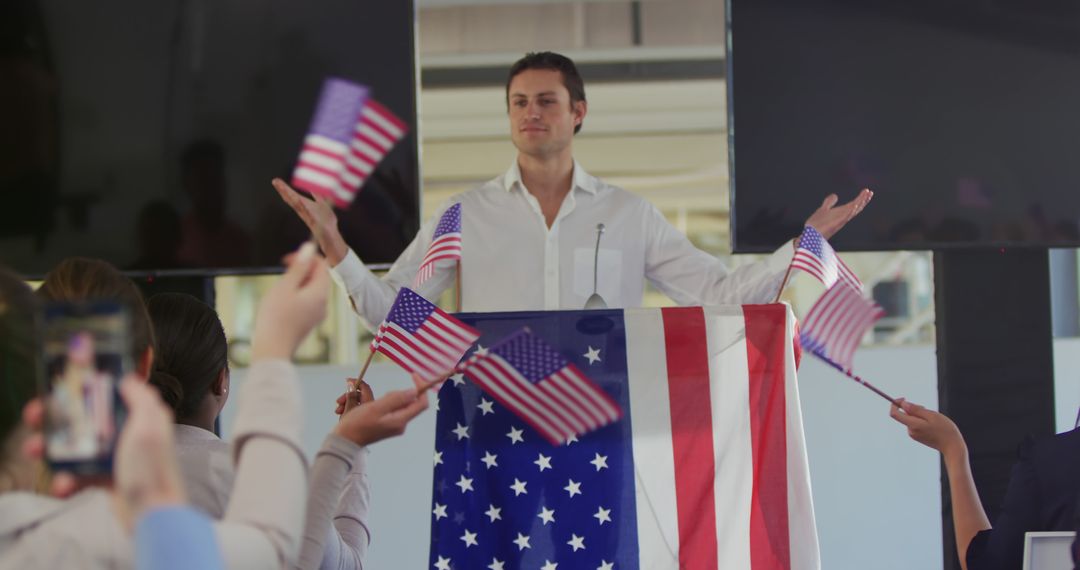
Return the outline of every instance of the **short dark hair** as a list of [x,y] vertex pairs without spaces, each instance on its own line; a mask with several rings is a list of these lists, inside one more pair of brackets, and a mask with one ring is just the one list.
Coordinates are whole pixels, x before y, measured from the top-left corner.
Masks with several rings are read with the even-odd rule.
[[39,297],[48,301],[74,302],[92,299],[106,299],[119,302],[130,311],[132,342],[132,359],[137,364],[149,349],[157,350],[153,329],[143,296],[133,281],[124,275],[114,266],[103,260],[79,257],[71,257],[63,260],[47,274],[44,281],[36,292]]
[[[509,109],[509,91],[512,80],[519,74],[530,69],[550,70],[560,72],[564,86],[569,93],[571,105],[579,101],[586,101],[584,82],[573,61],[569,58],[560,54],[548,51],[542,52],[530,52],[513,64],[510,70],[506,85],[506,101]],[[573,129],[575,134],[581,130],[582,122]]]
[[222,372],[228,368],[226,337],[220,319],[213,308],[193,296],[176,293],[160,293],[150,298],[147,305],[154,327],[159,348],[149,382],[158,388],[163,398],[175,413],[177,421],[192,417]]

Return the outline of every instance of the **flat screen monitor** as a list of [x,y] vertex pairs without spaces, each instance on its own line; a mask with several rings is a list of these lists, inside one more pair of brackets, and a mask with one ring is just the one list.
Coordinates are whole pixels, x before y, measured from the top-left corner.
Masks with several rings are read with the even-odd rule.
[[281,201],[269,183],[273,177],[290,178],[324,77],[337,76],[370,86],[372,96],[409,124],[409,132],[369,177],[351,208],[337,212],[345,238],[366,263],[393,262],[418,229],[419,189],[416,105],[417,72],[414,37],[414,7],[412,1],[328,0],[318,2],[223,0],[72,2],[65,0],[8,0],[0,11],[0,262],[29,277],[41,276],[63,258],[80,255],[104,259],[132,274],[201,275],[276,272],[284,255],[310,236],[305,226]]
[[728,63],[733,245],[738,252],[767,252],[798,233],[804,221],[829,192],[850,200],[864,186],[876,191],[871,206],[833,239],[839,250],[938,249],[960,247],[1076,247],[1080,239],[1080,3],[1068,0],[1034,0],[1029,2],[837,0],[729,0]]

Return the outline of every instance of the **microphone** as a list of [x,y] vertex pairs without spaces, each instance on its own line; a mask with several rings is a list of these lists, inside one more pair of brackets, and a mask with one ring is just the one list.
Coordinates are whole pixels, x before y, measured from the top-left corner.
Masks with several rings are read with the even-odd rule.
[[594,253],[594,286],[592,295],[587,299],[584,309],[606,309],[607,305],[603,298],[597,293],[598,277],[598,260],[599,248],[601,237],[605,230],[605,224],[599,223],[596,228],[597,234],[596,243]]

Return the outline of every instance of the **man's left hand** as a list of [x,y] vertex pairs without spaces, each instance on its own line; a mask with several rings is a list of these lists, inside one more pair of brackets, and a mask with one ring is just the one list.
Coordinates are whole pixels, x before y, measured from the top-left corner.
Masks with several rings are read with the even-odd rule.
[[807,220],[805,224],[814,227],[824,238],[829,239],[834,235],[865,208],[873,197],[873,192],[868,189],[862,189],[856,198],[846,204],[836,205],[839,197],[835,194],[831,194],[825,198],[822,204]]

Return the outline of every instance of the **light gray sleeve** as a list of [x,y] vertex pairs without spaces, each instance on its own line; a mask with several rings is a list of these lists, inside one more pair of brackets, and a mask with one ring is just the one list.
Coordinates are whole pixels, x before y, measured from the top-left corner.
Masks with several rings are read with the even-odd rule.
[[370,534],[367,524],[370,495],[366,470],[367,450],[337,435],[329,434],[317,454],[312,469],[303,541],[297,567],[303,570],[322,569],[363,569],[363,561],[370,543]]
[[413,288],[413,281],[432,241],[436,226],[443,213],[456,201],[452,199],[442,205],[431,219],[424,223],[410,244],[399,257],[387,273],[381,277],[377,276],[368,269],[351,248],[344,259],[331,269],[331,276],[335,283],[346,291],[354,309],[368,329],[374,332],[387,315],[401,287],[408,287],[430,300],[436,299],[452,284],[456,269],[453,264],[437,265],[433,276],[419,287]]
[[240,395],[232,445],[237,467],[232,494],[223,519],[214,526],[228,568],[287,568],[292,565],[299,550],[303,516],[307,497],[305,492],[306,464],[300,445],[302,397],[293,365],[285,360],[258,361],[252,366]]
[[766,259],[744,264],[733,270],[729,269],[716,257],[697,248],[686,236],[671,225],[656,208],[646,204],[644,231],[647,237],[645,270],[647,278],[660,290],[681,305],[759,304],[773,302],[780,289],[783,278],[794,255],[794,248],[792,242],[786,242]]

